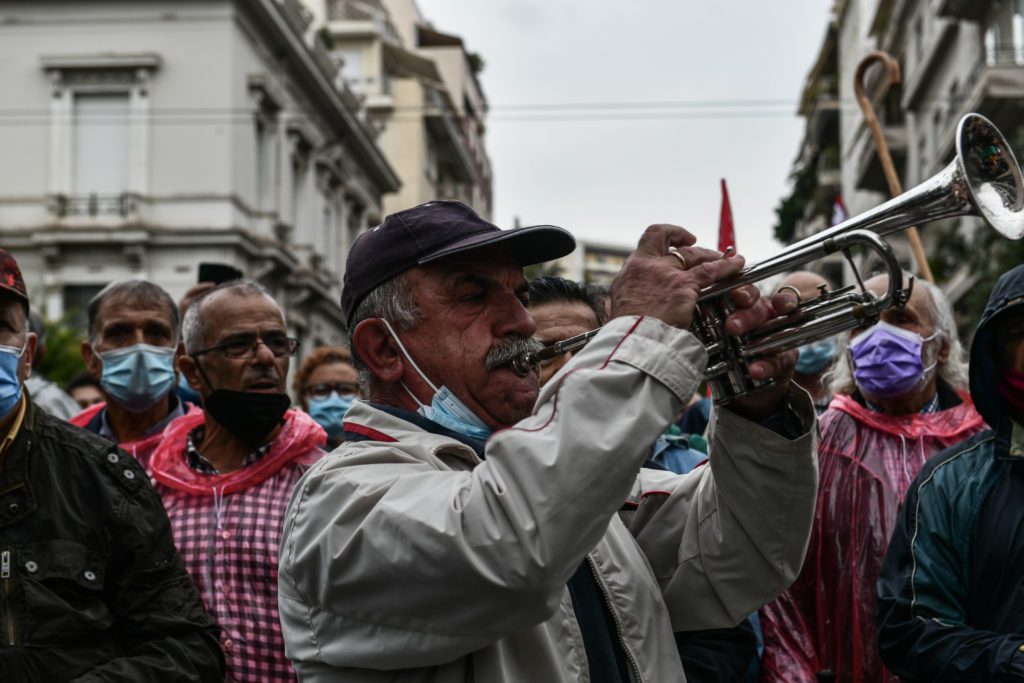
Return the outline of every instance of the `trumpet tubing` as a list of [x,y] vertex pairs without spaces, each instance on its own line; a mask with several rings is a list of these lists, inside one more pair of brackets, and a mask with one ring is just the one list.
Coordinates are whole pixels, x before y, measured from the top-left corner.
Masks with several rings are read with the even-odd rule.
[[[978,114],[966,114],[958,124],[956,138],[957,156],[945,169],[915,187],[873,209],[791,245],[779,253],[744,269],[734,278],[702,289],[691,330],[708,349],[709,358],[705,373],[715,401],[721,404],[764,389],[775,382],[753,380],[747,371],[747,364],[756,357],[798,347],[877,320],[888,306],[903,306],[909,298],[913,282],[904,287],[902,270],[892,249],[881,237],[912,226],[958,216],[977,215],[1005,237],[1019,240],[1024,234],[1024,182],[1020,168],[1005,138],[989,120]],[[732,291],[839,251],[853,264],[848,251],[856,245],[877,253],[889,275],[889,289],[880,297],[864,287],[860,273],[853,267],[857,283],[832,292],[825,290],[816,298],[799,304],[795,310],[744,336],[735,336],[724,333],[724,321],[733,310]],[[584,345],[598,330],[555,343],[536,354],[524,354],[513,361],[512,369],[524,375],[539,362]]]

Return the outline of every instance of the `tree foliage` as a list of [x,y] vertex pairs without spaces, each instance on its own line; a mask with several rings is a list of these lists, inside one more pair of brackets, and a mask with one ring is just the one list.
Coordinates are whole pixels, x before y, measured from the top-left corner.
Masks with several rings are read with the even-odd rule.
[[81,355],[81,344],[83,337],[79,331],[67,325],[65,320],[50,323],[46,322],[46,346],[44,355],[39,369],[46,378],[62,386],[70,379],[85,370],[85,365]]
[[816,159],[804,165],[802,169],[793,174],[793,190],[789,196],[781,199],[775,210],[777,219],[774,229],[775,238],[785,244],[792,242],[798,222],[803,218],[807,206],[817,182],[817,166]]

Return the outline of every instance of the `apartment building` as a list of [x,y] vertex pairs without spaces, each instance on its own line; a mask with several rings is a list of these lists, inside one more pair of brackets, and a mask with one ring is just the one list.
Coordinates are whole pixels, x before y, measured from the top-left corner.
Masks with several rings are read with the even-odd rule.
[[310,19],[296,0],[142,0],[86,3],[0,1],[0,89],[5,93],[0,122],[0,242],[19,259],[34,304],[51,320],[66,319],[82,327],[85,303],[109,281],[140,276],[161,284],[176,298],[195,283],[198,262],[227,262],[268,287],[287,312],[288,324],[306,348],[344,341],[344,323],[338,299],[347,246],[360,230],[380,220],[383,194],[397,192],[400,180],[378,147],[355,94],[337,86],[337,65],[324,50],[305,39]]
[[384,210],[389,213],[437,198],[462,200],[488,219],[492,212],[492,171],[485,144],[487,101],[477,75],[482,65],[479,57],[468,50],[460,37],[436,29],[421,12],[415,0],[303,0],[314,18],[317,33],[340,65],[343,83],[360,97],[367,122],[377,133],[377,143],[403,183],[399,192],[384,197]]

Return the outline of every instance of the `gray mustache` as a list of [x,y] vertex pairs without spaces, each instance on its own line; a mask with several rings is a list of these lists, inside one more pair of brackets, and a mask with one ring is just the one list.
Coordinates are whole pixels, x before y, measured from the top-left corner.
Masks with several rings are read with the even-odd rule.
[[525,353],[537,353],[545,346],[536,339],[514,334],[503,338],[499,344],[488,352],[485,361],[486,370],[490,371],[509,364],[517,357]]

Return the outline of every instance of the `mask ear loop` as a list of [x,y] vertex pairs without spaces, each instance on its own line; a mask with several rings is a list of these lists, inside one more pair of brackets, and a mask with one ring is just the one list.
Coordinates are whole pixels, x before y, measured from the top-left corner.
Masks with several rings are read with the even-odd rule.
[[[388,320],[382,318],[378,318],[386,327],[404,356],[408,361],[416,372],[432,390],[436,394],[439,390],[422,371],[413,359],[406,349]],[[416,403],[421,408],[426,408],[426,405],[421,402],[406,385],[404,382],[401,382],[402,387],[406,392]]]

